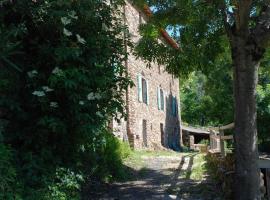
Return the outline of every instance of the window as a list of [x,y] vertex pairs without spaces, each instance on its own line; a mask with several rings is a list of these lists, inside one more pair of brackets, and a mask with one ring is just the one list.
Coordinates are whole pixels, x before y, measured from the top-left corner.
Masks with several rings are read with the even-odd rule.
[[142,91],[143,103],[146,103],[147,105],[147,97],[148,99],[147,92],[147,83],[145,79],[143,77],[142,80]]
[[172,115],[176,117],[178,113],[178,109],[177,98],[176,97],[172,97],[172,103],[171,101],[172,109]]
[[148,82],[144,77],[143,79],[142,75],[138,75],[137,78],[138,85],[137,83],[138,91],[138,98],[139,102],[142,102],[148,105],[149,105],[149,97],[148,86]]
[[160,123],[160,128],[161,138],[161,142],[162,146],[165,146],[165,139],[164,128],[163,123]]
[[161,110],[165,111],[164,110],[164,94],[162,89],[160,89],[160,94],[161,106]]
[[159,86],[157,89],[157,100],[158,108],[159,110],[163,110],[164,112],[165,103],[164,98],[165,100],[164,95],[165,97],[164,92]]
[[142,124],[142,128],[143,142],[143,146],[145,147],[149,146],[147,144],[147,122],[144,118]]

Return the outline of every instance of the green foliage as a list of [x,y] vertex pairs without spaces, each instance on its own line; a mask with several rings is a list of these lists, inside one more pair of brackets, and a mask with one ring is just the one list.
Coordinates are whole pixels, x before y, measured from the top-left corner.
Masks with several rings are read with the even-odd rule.
[[54,182],[49,184],[48,189],[48,193],[44,198],[44,200],[51,200],[49,199],[58,200],[79,200],[80,198],[79,192],[81,187],[81,184],[84,180],[82,175],[81,174],[77,174],[72,171],[62,168],[60,168],[56,170],[55,178]]
[[20,185],[17,182],[16,174],[16,170],[14,166],[13,154],[12,153],[11,149],[5,145],[0,141],[0,199],[4,199],[8,200],[15,199],[20,199],[18,195],[17,196],[18,189],[16,188]]
[[[49,187],[53,199],[69,199],[76,198],[75,192],[78,172],[86,178],[91,176],[104,177],[110,176],[110,179],[118,176],[118,171],[113,171],[121,164],[122,154],[122,147],[104,130],[109,119],[124,116],[123,95],[127,88],[131,83],[123,65],[127,55],[125,48],[123,34],[126,28],[121,17],[121,6],[123,1],[113,1],[110,5],[102,1],[83,0],[75,1],[50,0],[46,1],[35,1],[24,0],[0,2],[0,34],[1,38],[0,47],[0,131],[3,136],[2,159],[0,168],[14,156],[14,162],[3,180],[4,191],[11,187],[15,176],[20,185],[18,194],[24,199],[41,199],[46,196]],[[101,170],[103,164],[110,168],[106,171]],[[60,169],[67,169],[62,173]],[[54,177],[56,170],[58,174]],[[114,151],[109,151],[116,147]],[[110,152],[111,156],[106,155]]]
[[204,144],[208,146],[209,144],[209,140],[205,139],[202,140],[198,143],[200,144]]
[[101,145],[96,148],[94,152],[88,152],[90,153],[86,155],[84,162],[86,162],[85,165],[91,163],[92,169],[90,173],[91,177],[95,179],[102,180],[107,181],[105,182],[111,181],[117,179],[121,179],[125,178],[125,170],[123,166],[123,160],[129,156],[131,152],[131,150],[128,144],[120,141],[119,139],[115,138],[111,132],[105,129],[102,131],[103,141],[104,141]]
[[224,198],[227,199],[232,199],[233,180],[233,176],[235,168],[235,162],[234,155],[232,154],[228,154],[225,158],[221,158],[219,155],[213,154],[207,154],[206,159],[206,167],[210,176],[214,178],[218,185],[218,187],[222,193]]
[[215,126],[227,124],[233,122],[233,99],[232,78],[230,74],[229,68],[227,68],[223,65],[217,65],[217,68],[211,72],[209,72],[207,77],[200,72],[194,72],[190,74],[187,80],[183,81],[181,91],[182,120],[188,123],[193,125],[206,126]]

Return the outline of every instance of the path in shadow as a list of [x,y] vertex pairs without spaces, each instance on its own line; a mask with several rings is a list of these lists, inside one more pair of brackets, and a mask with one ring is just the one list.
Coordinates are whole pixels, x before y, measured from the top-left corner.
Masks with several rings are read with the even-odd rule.
[[194,162],[194,158],[199,154],[194,154],[187,156],[183,157],[184,163],[179,165],[179,169],[177,169],[171,185],[167,190],[169,194],[174,194],[177,196],[176,199],[187,200],[216,200],[220,199],[216,193],[215,190],[215,185],[211,180],[210,182],[209,177],[205,176],[204,176],[203,180],[199,181],[193,180],[191,179],[192,169]]
[[[168,200],[172,199],[185,200],[189,199],[190,200],[212,200],[219,199],[209,193],[211,189],[210,184],[208,180],[202,181],[195,181],[190,179],[190,174],[188,173],[192,168],[196,154],[191,154],[193,155],[174,157],[148,157],[142,158],[146,165],[142,170],[137,170],[130,168],[129,169],[133,176],[131,180],[122,183],[118,183],[98,185],[91,185],[86,193],[88,195],[82,198],[85,200],[93,200],[97,199],[104,200],[140,200],[157,199]],[[93,188],[99,188],[96,190]]]

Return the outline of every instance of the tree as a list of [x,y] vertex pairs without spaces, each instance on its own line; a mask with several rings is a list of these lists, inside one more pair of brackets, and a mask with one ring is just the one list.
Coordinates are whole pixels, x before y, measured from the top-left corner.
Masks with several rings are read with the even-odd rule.
[[[124,113],[124,109],[122,96],[131,82],[129,78],[125,76],[126,72],[123,64],[127,55],[123,38],[123,33],[125,26],[120,14],[123,1],[114,1],[110,4],[103,1],[88,0],[68,1],[59,0],[35,1],[24,0],[16,1],[5,0],[0,2],[0,106],[0,145],[4,144],[10,148],[0,148],[7,152],[11,147],[16,163],[17,177],[21,186],[22,198],[26,197],[30,199],[35,192],[38,196],[48,185],[48,181],[55,180],[55,174],[59,168],[63,168],[77,172],[85,172],[89,176],[95,174],[98,169],[106,170],[106,166],[98,166],[105,159],[103,154],[108,145],[113,143],[113,139],[103,132],[109,119],[119,113]],[[108,166],[112,166],[114,157],[112,156]],[[40,196],[31,199],[42,199]]]
[[[193,68],[209,70],[213,67],[214,61],[219,54],[224,51],[226,46],[230,47],[234,81],[235,132],[234,136],[235,142],[236,166],[235,176],[234,195],[234,199],[259,199],[259,180],[257,140],[256,111],[255,91],[258,78],[258,68],[270,41],[270,8],[268,0],[241,0],[237,1],[229,0],[220,0],[216,1],[208,0],[203,1],[183,0],[174,0],[170,1],[162,0],[150,0],[146,2],[153,8],[154,14],[150,20],[148,25],[143,25],[141,33],[144,37],[136,48],[139,55],[150,61],[156,61],[167,65],[168,71],[180,74],[179,71],[189,71]],[[170,28],[179,32],[174,37],[180,42],[182,51],[170,49],[161,44],[157,40],[158,34],[150,34],[157,32],[161,28]],[[144,0],[136,1],[138,5],[143,6]],[[145,48],[147,43],[149,48],[150,40],[152,44],[150,49]]]

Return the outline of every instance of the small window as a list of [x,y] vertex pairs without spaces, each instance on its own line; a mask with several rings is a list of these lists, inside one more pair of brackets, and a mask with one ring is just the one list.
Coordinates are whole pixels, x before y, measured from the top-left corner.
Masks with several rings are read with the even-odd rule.
[[161,68],[159,64],[158,67],[158,73],[161,74]]
[[165,97],[164,93],[163,88],[162,90],[159,86],[157,89],[157,99],[158,103],[157,101],[158,107],[159,110],[163,110],[164,111],[165,100],[164,95]]
[[160,94],[161,106],[161,110],[165,111],[164,110],[164,94],[162,89],[160,89]]
[[138,91],[138,98],[139,102],[142,102],[148,105],[149,105],[149,98],[148,85],[148,81],[139,74],[137,77],[138,85],[137,83]]
[[142,89],[143,103],[147,104],[147,97],[148,99],[147,90],[147,83],[145,79],[143,77],[142,79]]
[[172,97],[172,103],[171,101],[172,105],[171,103],[172,107],[172,115],[176,117],[178,113],[178,109],[177,98],[176,97]]

